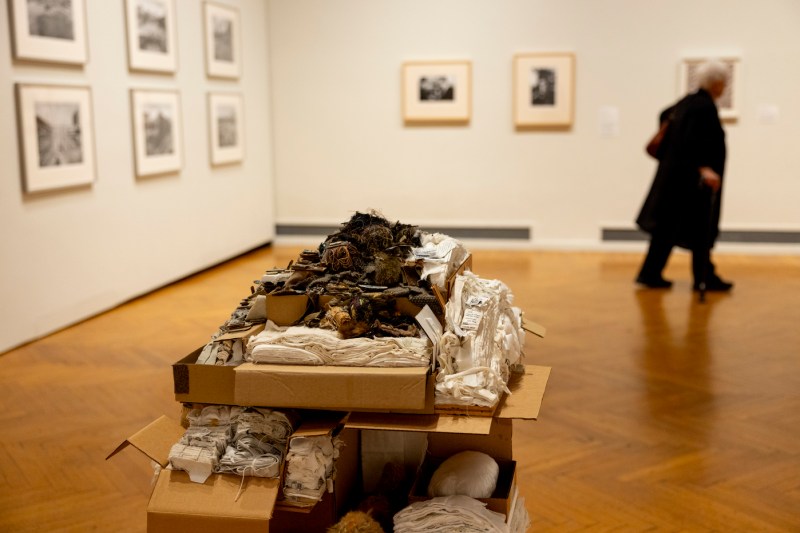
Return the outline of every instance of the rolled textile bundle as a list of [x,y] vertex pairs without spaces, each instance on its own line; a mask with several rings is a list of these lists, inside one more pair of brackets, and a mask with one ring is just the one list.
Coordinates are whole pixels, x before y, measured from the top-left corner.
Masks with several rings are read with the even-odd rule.
[[496,461],[490,456],[484,453],[476,451],[464,451],[455,454],[446,459],[436,470],[432,476],[428,486],[428,496],[466,495],[475,498],[490,498],[495,489],[499,474],[499,467]]

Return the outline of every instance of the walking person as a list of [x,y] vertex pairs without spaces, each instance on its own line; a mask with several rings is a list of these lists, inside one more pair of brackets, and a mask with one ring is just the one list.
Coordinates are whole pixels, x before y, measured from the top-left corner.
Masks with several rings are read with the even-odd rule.
[[659,166],[648,194],[636,220],[637,225],[651,236],[649,248],[636,280],[640,284],[650,288],[670,288],[673,282],[663,278],[662,274],[674,245],[692,251],[692,269],[694,290],[729,291],[734,284],[719,277],[711,260],[710,253],[718,235],[723,179],[726,155],[725,134],[720,121],[715,101],[722,95],[726,87],[727,69],[723,63],[709,60],[697,69],[699,88],[660,114],[661,121],[670,120],[657,152]]

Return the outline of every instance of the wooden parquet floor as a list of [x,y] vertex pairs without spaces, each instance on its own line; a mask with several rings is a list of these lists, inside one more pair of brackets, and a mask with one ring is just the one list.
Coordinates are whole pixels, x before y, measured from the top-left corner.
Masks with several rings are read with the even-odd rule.
[[[710,294],[703,305],[691,291],[687,256],[675,254],[666,274],[677,282],[671,291],[640,290],[631,283],[642,256],[628,253],[500,252],[474,251],[475,272],[507,282],[529,318],[548,327],[546,339],[529,338],[526,346],[527,362],[553,367],[539,421],[515,423],[514,450],[519,466],[518,480],[536,532],[601,531],[705,532],[800,531],[800,257],[717,255],[720,272],[738,283],[730,295]],[[152,471],[149,461],[131,449],[106,462],[104,458],[120,441],[163,413],[178,417],[179,405],[173,400],[170,364],[203,343],[249,290],[250,282],[267,268],[286,265],[301,248],[269,246],[135,300],[116,309],[0,356],[0,531],[144,532]]]

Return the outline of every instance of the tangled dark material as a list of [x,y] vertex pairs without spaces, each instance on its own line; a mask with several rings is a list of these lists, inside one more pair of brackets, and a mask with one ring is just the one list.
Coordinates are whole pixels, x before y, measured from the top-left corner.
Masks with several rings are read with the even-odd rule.
[[369,213],[356,212],[336,233],[329,235],[317,250],[305,250],[286,269],[290,275],[284,282],[257,283],[252,295],[233,313],[239,317],[257,294],[306,294],[311,304],[307,312],[300,322],[305,326],[335,329],[345,338],[359,337],[416,336],[418,332],[412,311],[427,304],[441,317],[443,310],[427,282],[420,280],[421,262],[409,259],[413,248],[421,246],[418,227],[389,221],[374,211]]

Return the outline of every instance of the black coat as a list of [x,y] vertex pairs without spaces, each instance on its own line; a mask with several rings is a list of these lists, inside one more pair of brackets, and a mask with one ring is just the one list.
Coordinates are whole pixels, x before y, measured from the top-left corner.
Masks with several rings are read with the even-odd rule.
[[692,249],[706,242],[712,247],[719,233],[720,202],[722,187],[712,200],[710,188],[701,185],[700,167],[709,166],[723,177],[726,155],[725,136],[714,100],[708,92],[702,89],[687,96],[661,114],[661,120],[669,116],[671,121],[658,152],[660,162],[648,195],[636,220],[638,227],[651,234],[657,233],[668,238],[681,247]]

